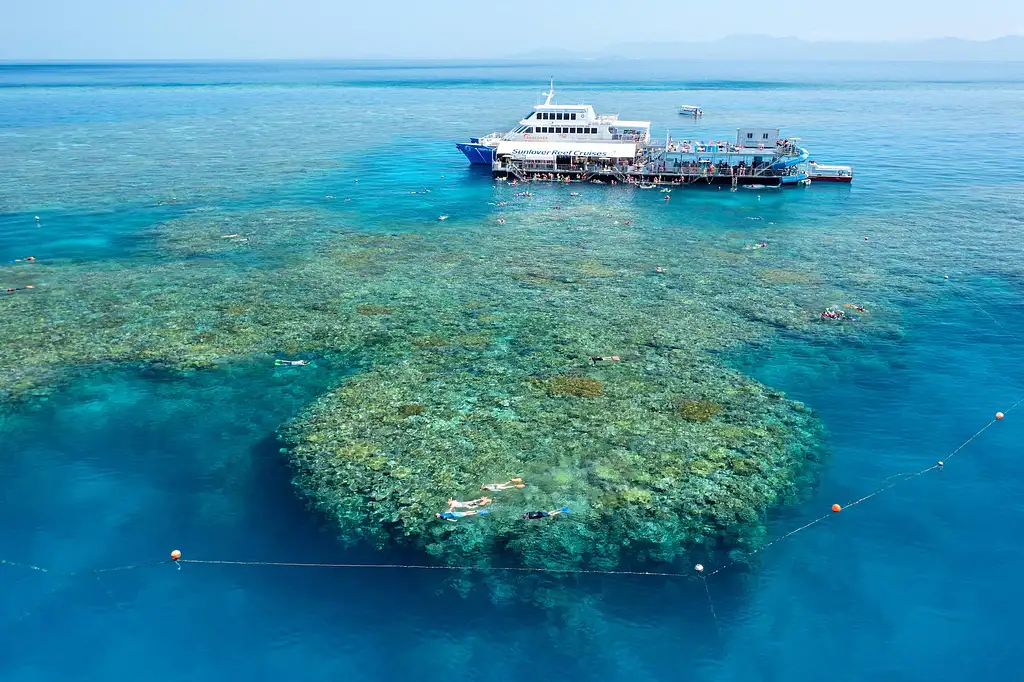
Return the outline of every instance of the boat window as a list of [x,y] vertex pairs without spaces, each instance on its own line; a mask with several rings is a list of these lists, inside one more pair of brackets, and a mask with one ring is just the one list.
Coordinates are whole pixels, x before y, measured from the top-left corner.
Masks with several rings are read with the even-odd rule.
[[748,139],[752,139],[753,137],[753,133],[747,133],[747,137]]
[[563,120],[563,114],[562,112],[558,112],[556,115],[556,119],[559,120]]
[[576,113],[572,113],[571,115],[570,113],[571,119],[572,120],[576,120]]
[[768,133],[764,133],[762,137],[764,139],[768,139],[769,136]]
[[534,131],[533,127],[529,127],[525,132],[528,134],[533,133]]

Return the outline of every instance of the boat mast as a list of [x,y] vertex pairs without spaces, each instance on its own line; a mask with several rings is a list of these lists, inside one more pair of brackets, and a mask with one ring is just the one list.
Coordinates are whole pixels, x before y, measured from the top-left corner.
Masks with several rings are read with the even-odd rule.
[[555,93],[554,88],[553,82],[553,78],[551,78],[550,83],[549,91],[543,94],[546,96],[545,105],[549,105]]

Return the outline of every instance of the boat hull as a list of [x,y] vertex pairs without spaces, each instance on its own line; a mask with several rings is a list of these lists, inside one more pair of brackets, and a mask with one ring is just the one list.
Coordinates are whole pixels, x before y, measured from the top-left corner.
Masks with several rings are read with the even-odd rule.
[[456,143],[456,147],[465,155],[471,164],[478,165],[492,165],[495,160],[496,147],[477,143]]
[[852,183],[852,176],[819,176],[811,175],[810,178],[815,182]]

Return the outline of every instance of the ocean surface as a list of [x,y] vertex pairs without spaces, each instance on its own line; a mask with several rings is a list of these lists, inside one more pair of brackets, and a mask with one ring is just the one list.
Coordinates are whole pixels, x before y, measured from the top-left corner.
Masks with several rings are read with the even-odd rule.
[[[148,263],[212,259],[227,274],[267,270],[289,296],[279,257],[314,263],[330,248],[335,225],[359,233],[459,241],[483,265],[501,231],[561,248],[626,253],[641,269],[671,263],[668,272],[753,274],[792,285],[792,296],[811,318],[828,305],[859,304],[868,309],[854,325],[787,329],[722,350],[722,361],[813,409],[827,431],[825,467],[802,503],[769,513],[770,536],[778,537],[893,482],[894,487],[769,546],[754,566],[719,572],[704,585],[683,565],[681,578],[581,574],[570,586],[574,610],[495,600],[486,590],[458,594],[445,571],[159,563],[176,547],[188,557],[239,561],[422,564],[417,553],[339,544],[336,531],[297,496],[274,431],[328,389],[361,370],[358,357],[319,357],[307,371],[275,370],[269,348],[193,372],[161,372],[141,361],[74,367],[88,340],[14,333],[31,322],[0,299],[8,370],[32,364],[41,347],[67,361],[48,370],[49,391],[8,406],[0,418],[0,560],[0,611],[0,677],[7,682],[144,679],[217,680],[582,680],[913,681],[1018,679],[1024,489],[1021,464],[1024,409],[1008,410],[1024,396],[1024,189],[1019,150],[1024,149],[1024,76],[1018,64],[429,63],[0,65],[0,287],[38,286],[16,297],[72,285],[95,301],[94,282],[140,277]],[[669,203],[660,194],[622,187],[536,186],[529,202],[467,165],[453,142],[513,125],[535,103],[553,75],[561,102],[580,101],[633,118],[651,118],[656,136],[729,139],[740,125],[779,125],[821,161],[855,165],[854,184],[781,191],[675,190]],[[168,297],[183,309],[211,294],[218,281],[141,280],[146,296]],[[195,224],[259,236],[273,249],[200,250]],[[571,229],[534,219],[563,204],[576,221]],[[632,218],[629,232],[600,224],[611,213]],[[703,106],[699,122],[676,116],[681,103]],[[1000,410],[1008,413],[950,458]],[[742,244],[764,239],[770,247],[753,254]],[[945,468],[902,480],[942,459]]]

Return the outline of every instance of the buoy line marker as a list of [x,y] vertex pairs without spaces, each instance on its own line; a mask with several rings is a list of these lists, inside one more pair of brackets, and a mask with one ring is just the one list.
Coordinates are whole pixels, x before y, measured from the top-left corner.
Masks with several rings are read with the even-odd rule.
[[[56,571],[40,566],[0,559],[0,564],[30,569],[39,572],[71,576],[118,572],[172,563],[180,570],[182,564],[237,566],[271,566],[278,567],[392,569],[457,571],[538,573],[576,575],[646,576],[679,578],[692,575],[678,572],[529,567],[506,567],[457,565],[342,563],[258,561],[202,559],[185,558],[180,550],[173,549],[168,559],[128,565],[73,572]],[[816,525],[837,513],[848,510],[902,483],[932,471],[942,469],[945,461],[941,460],[936,463],[917,472],[896,474],[885,479],[885,484],[868,494],[845,505],[833,504],[829,512],[806,523],[778,537],[762,547],[744,555],[744,560],[762,553],[774,545]],[[955,456],[1024,401],[1023,396],[1003,412],[997,412],[994,418],[958,446],[945,457],[947,461]],[[734,559],[706,574],[702,563],[694,567],[697,575],[703,582],[713,617],[718,622],[707,581],[711,577],[741,562]]]

